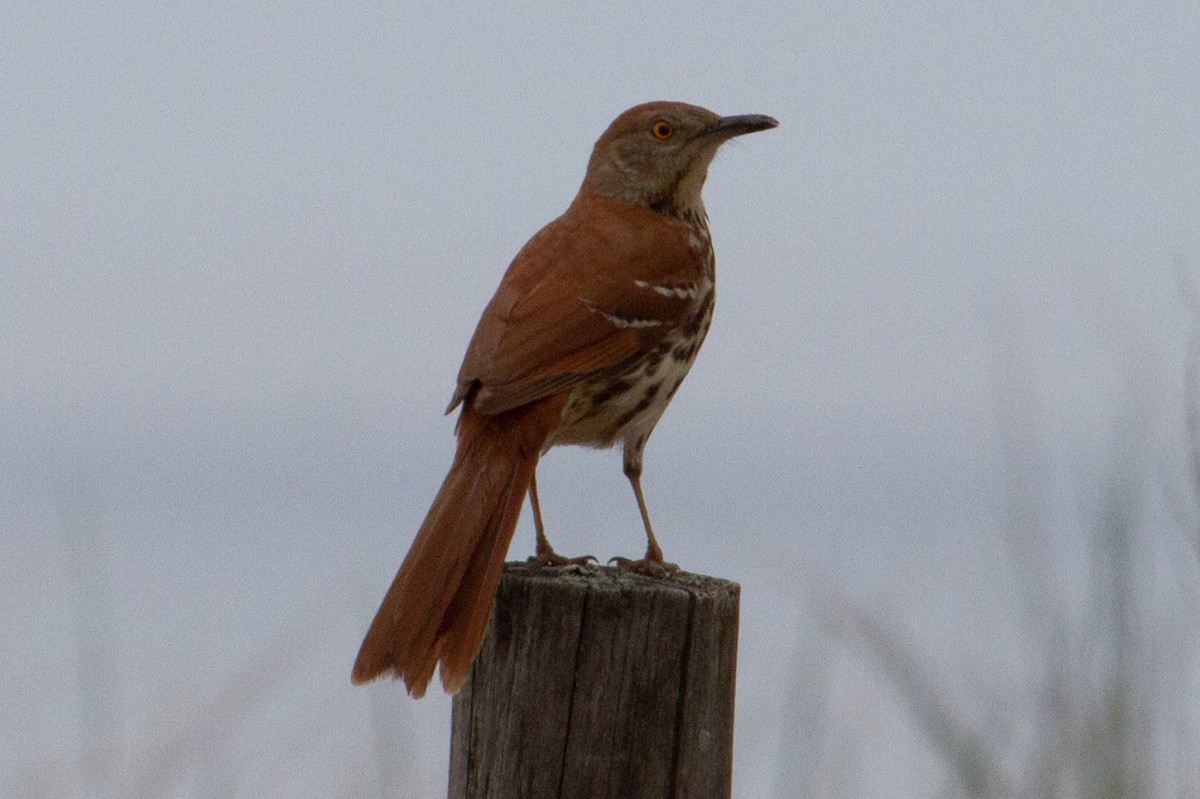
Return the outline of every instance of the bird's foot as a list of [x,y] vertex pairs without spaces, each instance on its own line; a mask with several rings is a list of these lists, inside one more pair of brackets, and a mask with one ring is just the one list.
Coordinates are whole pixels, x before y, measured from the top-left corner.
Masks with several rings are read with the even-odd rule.
[[539,567],[552,567],[585,566],[591,563],[598,563],[598,559],[591,555],[586,555],[575,557],[567,557],[560,555],[552,549],[539,550],[535,555],[531,556],[526,560],[528,564]]
[[657,578],[662,578],[681,570],[677,564],[667,562],[661,558],[647,557],[636,560],[620,557],[614,557],[609,560],[609,564],[614,564],[620,570],[633,572]]

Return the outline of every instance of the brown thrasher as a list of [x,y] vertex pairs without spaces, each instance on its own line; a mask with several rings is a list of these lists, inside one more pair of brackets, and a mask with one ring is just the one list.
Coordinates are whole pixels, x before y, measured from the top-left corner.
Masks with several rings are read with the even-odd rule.
[[537,563],[571,563],[554,552],[544,535],[534,472],[541,453],[560,443],[607,447],[622,441],[624,471],[631,482],[649,543],[644,560],[618,560],[625,567],[661,574],[678,568],[666,562],[653,533],[640,483],[645,443],[688,371],[710,326],[714,297],[714,258],[701,191],[718,146],[736,136],[777,126],[775,119],[760,115],[722,117],[701,107],[675,102],[655,102],[637,106],[620,115],[596,142],[580,192],[565,213],[542,229],[519,252],[482,315],[463,362],[447,413],[461,404],[456,454],[449,472],[364,639],[352,672],[353,683],[365,683],[387,672],[404,679],[410,695],[422,697],[439,660],[442,685],[451,694],[462,686],[484,635],[504,561],[525,494],[529,494],[537,532]]

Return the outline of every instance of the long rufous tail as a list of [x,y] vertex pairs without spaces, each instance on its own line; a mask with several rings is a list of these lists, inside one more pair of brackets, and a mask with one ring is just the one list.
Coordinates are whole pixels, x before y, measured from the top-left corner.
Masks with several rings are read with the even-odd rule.
[[549,397],[492,417],[465,408],[459,420],[457,454],[444,482],[363,641],[352,672],[352,681],[358,685],[388,673],[403,679],[411,696],[422,697],[439,661],[441,682],[448,693],[455,693],[465,681],[487,626],[505,556],[543,445],[559,420],[563,399]]

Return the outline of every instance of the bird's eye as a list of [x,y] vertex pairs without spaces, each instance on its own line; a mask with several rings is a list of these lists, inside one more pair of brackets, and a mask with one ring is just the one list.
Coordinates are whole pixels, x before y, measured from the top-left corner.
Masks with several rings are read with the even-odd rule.
[[651,130],[653,135],[660,140],[666,140],[672,137],[674,133],[674,129],[671,124],[663,120],[659,120],[654,123]]

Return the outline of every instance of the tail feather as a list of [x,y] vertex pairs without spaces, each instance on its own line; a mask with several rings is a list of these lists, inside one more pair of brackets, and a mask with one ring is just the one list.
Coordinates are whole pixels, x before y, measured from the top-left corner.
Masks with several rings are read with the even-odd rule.
[[454,462],[407,555],[389,589],[365,637],[352,672],[353,683],[365,683],[387,673],[404,680],[410,695],[422,696],[440,660],[444,690],[453,693],[464,684],[486,628],[504,560],[543,444],[558,422],[564,399],[551,397],[496,416],[487,416],[465,409],[459,421],[459,442]]

